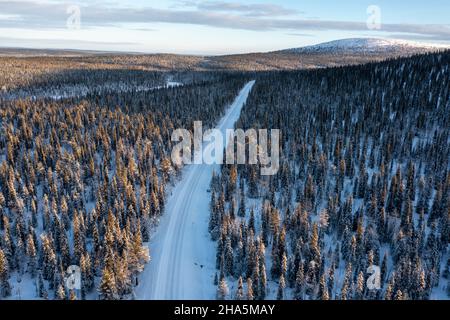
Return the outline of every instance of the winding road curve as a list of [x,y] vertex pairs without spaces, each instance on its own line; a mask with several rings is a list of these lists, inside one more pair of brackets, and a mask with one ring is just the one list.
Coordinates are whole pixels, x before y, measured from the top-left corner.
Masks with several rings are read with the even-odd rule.
[[[149,244],[151,260],[140,277],[138,286],[135,290],[136,299],[167,300],[214,299],[216,287],[212,284],[215,272],[215,244],[210,238],[208,231],[209,209],[210,195],[207,191],[213,171],[218,171],[219,165],[188,165],[184,170],[182,180],[175,186],[167,200],[166,209],[159,225]],[[251,81],[245,85],[216,128],[220,130],[225,135],[226,129],[232,129],[239,117],[242,109],[255,82]]]

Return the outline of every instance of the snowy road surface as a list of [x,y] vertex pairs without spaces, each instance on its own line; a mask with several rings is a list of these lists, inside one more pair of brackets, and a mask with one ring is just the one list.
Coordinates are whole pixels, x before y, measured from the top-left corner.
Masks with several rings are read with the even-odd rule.
[[[213,281],[215,273],[215,243],[211,241],[208,229],[210,195],[207,191],[214,170],[218,173],[219,165],[191,165],[185,168],[182,180],[174,187],[172,194],[168,197],[165,211],[157,230],[149,243],[151,260],[140,277],[138,286],[135,290],[136,299],[162,299],[170,300],[193,299],[214,299],[216,290]],[[233,129],[240,115],[241,110],[255,82],[251,81],[244,87],[217,126],[225,137],[225,129]]]

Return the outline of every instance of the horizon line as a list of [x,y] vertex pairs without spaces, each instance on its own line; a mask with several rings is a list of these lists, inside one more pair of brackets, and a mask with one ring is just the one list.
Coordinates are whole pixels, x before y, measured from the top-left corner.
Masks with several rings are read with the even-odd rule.
[[[139,51],[115,50],[106,50],[86,49],[76,48],[54,47],[48,47],[18,46],[4,46],[0,44],[0,50],[12,50],[57,51],[80,53],[99,55],[110,55],[114,54],[121,55],[168,55],[183,56],[206,57],[235,56],[236,55],[262,54],[273,53],[280,53],[280,52],[317,46],[318,45],[331,43],[339,41],[350,40],[365,39],[389,41],[415,45],[418,47],[422,46],[425,48],[427,47],[439,49],[450,49],[450,44],[446,44],[398,39],[379,37],[354,37],[352,38],[338,38],[329,41],[319,42],[313,44],[296,47],[286,48],[282,48],[274,50],[262,51],[252,51],[244,52],[208,54],[206,53],[201,54],[199,53],[185,53],[163,52]],[[9,55],[0,53],[0,57]]]

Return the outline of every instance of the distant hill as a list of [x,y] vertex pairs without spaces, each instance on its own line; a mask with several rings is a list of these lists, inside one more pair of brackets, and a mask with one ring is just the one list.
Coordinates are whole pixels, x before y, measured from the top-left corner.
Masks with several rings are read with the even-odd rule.
[[348,39],[344,39],[327,42],[315,45],[298,48],[289,49],[280,51],[281,53],[314,54],[372,54],[390,54],[407,55],[432,51],[435,51],[446,47],[445,46],[439,45],[427,44],[409,41],[372,38],[352,38]]
[[367,38],[356,38],[332,41],[316,45],[270,52],[215,56],[203,56],[164,54],[125,53],[75,50],[62,50],[52,49],[48,50],[30,49],[0,48],[0,57],[10,59],[27,57],[40,58],[46,60],[46,68],[53,64],[58,70],[60,65],[74,62],[73,57],[81,57],[76,62],[111,68],[137,68],[145,70],[167,71],[171,72],[184,71],[261,71],[306,69],[350,65],[381,61],[386,59],[441,50],[448,47],[404,41]]
[[89,50],[63,49],[40,49],[26,48],[0,47],[0,57],[5,56],[12,57],[10,56],[21,57],[34,57],[57,56],[67,57],[76,56],[85,56],[103,54],[108,54],[110,55],[114,53],[110,52],[106,52]]
[[328,42],[316,45],[264,53],[255,53],[214,57],[209,58],[209,63],[212,68],[238,70],[285,70],[318,68],[360,64],[370,62],[375,62],[398,57],[408,56],[450,48],[449,46],[433,45],[419,43],[399,40],[391,40],[368,38],[354,38],[352,39],[345,39]]

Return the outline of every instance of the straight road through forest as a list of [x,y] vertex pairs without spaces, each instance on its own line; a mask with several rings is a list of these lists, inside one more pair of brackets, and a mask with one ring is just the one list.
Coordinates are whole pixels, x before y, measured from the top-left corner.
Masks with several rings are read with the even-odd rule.
[[[208,190],[213,171],[219,172],[219,165],[202,165],[189,165],[184,169],[182,180],[176,184],[167,200],[165,211],[158,227],[149,244],[151,260],[140,277],[139,284],[135,289],[136,298],[144,300],[150,299],[165,300],[214,299],[216,290],[213,281],[215,273],[215,243],[211,240],[208,230],[210,193],[209,195]],[[239,118],[242,109],[255,82],[251,81],[245,85],[216,128],[220,130],[224,136],[227,129],[233,129],[236,122]]]

